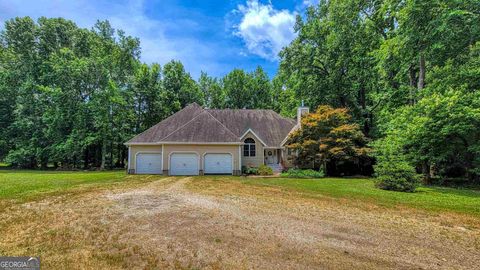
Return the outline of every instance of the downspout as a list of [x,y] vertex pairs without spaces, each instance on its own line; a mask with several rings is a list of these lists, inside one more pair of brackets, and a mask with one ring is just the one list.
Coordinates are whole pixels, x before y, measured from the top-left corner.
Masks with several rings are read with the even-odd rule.
[[131,173],[130,172],[131,164],[130,165],[131,160],[130,155],[131,157],[131,148],[132,147],[128,146],[128,155],[127,159],[128,157],[127,168],[127,174]]

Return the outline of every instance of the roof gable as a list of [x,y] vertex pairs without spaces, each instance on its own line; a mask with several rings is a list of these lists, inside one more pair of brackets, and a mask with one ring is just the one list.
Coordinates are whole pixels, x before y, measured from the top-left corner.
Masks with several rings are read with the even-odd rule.
[[229,130],[220,122],[216,119],[209,113],[207,111],[203,111],[187,123],[170,134],[162,139],[161,141],[168,142],[240,142],[239,138]]
[[171,133],[192,119],[192,117],[204,111],[204,109],[197,104],[193,103],[186,106],[186,107],[170,116],[152,127],[139,134],[126,143],[155,143],[159,141],[163,138]]
[[282,117],[277,113],[271,110],[237,110],[228,109],[224,110],[207,110],[217,119],[225,125],[225,126],[239,137],[243,136],[250,128],[256,135],[260,139],[268,146],[273,147],[278,147],[295,125],[296,121],[292,119]]

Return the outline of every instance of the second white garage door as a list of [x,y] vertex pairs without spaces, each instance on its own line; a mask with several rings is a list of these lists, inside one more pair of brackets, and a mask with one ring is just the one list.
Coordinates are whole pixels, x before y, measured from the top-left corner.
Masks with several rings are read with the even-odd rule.
[[199,162],[198,155],[193,153],[173,153],[170,157],[170,175],[199,175]]
[[204,165],[205,169],[204,173],[207,174],[231,174],[233,173],[232,162],[232,158],[231,154],[222,154],[212,153],[210,154],[206,154],[204,157]]

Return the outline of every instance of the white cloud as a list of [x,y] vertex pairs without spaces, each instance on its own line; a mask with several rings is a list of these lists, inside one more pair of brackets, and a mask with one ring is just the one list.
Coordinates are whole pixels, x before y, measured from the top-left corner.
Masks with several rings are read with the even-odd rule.
[[278,55],[282,48],[288,45],[295,37],[294,26],[296,13],[288,10],[276,10],[271,3],[265,4],[259,3],[258,0],[248,0],[246,5],[239,5],[235,12],[240,13],[242,16],[240,23],[236,27],[234,34],[242,38],[249,52],[269,60],[276,60]]

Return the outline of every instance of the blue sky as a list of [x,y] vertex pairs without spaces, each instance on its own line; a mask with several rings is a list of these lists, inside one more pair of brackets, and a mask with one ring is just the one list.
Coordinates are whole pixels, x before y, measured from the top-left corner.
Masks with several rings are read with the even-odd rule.
[[302,14],[306,7],[316,1],[310,0],[267,1],[252,0],[174,1],[145,1],[137,0],[115,1],[88,0],[70,1],[55,0],[51,1],[0,0],[0,21],[2,29],[5,20],[18,16],[29,16],[35,19],[41,16],[52,17],[62,17],[73,20],[80,27],[91,28],[97,19],[103,20],[108,19],[114,28],[123,29],[127,34],[140,38],[142,50],[142,61],[149,63],[157,62],[163,64],[173,59],[181,61],[194,78],[198,78],[200,72],[204,71],[213,76],[223,76],[235,67],[251,71],[258,65],[262,66],[271,77],[275,74],[278,66],[277,54],[282,47],[287,45],[295,36],[293,29],[296,14]]

